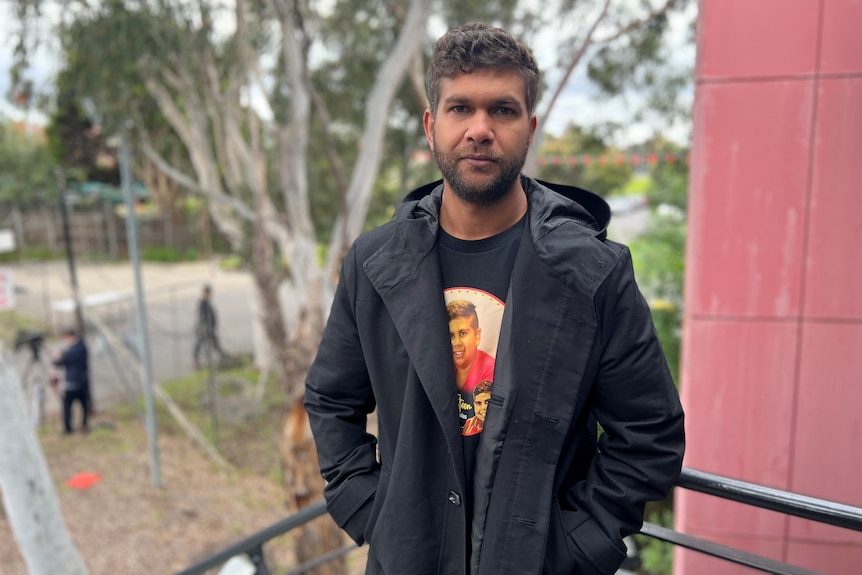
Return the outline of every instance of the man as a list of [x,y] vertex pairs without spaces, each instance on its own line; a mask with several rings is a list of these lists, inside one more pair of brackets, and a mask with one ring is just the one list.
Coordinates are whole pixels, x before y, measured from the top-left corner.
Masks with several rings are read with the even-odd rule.
[[474,385],[484,379],[492,379],[494,370],[494,358],[478,348],[481,342],[481,331],[475,305],[465,300],[454,300],[446,306],[449,322],[450,339],[452,346],[456,372],[456,384],[459,390],[469,393],[473,392]]
[[72,422],[72,407],[75,401],[80,404],[82,413],[82,432],[88,432],[88,418],[90,410],[90,388],[88,362],[88,352],[84,342],[72,327],[63,332],[64,349],[56,353],[52,362],[54,366],[65,368],[64,383],[62,389],[63,413],[64,433],[69,434],[73,433]]
[[204,346],[209,346],[205,353],[208,361],[211,359],[211,353],[214,351],[223,357],[224,353],[220,347],[217,332],[217,320],[215,310],[211,303],[211,296],[212,290],[210,286],[205,284],[202,289],[201,295],[198,304],[196,326],[195,330],[196,338],[193,354],[193,361],[196,369],[200,369],[200,354]]
[[[428,109],[424,116],[426,136],[444,180],[412,192],[399,207],[393,221],[358,238],[347,255],[320,350],[308,374],[305,401],[317,446],[329,513],[357,543],[369,542],[368,574],[611,574],[626,556],[622,537],[640,529],[645,501],[663,498],[679,475],[684,447],[683,413],[646,305],[635,283],[628,249],[605,238],[610,211],[601,199],[574,187],[544,185],[519,175],[536,126],[534,111],[539,83],[538,67],[527,48],[499,29],[473,23],[447,33],[435,45],[428,73]],[[444,293],[465,287],[505,304],[495,356],[494,390],[480,435],[463,436],[460,431],[458,397],[447,327]],[[378,436],[367,433],[366,418],[377,408]],[[597,441],[597,420],[604,431]]]

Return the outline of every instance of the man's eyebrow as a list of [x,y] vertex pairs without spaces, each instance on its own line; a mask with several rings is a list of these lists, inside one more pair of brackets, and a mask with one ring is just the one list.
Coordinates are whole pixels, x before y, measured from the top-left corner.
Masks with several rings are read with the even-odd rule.
[[[520,99],[514,96],[502,96],[493,100],[492,101],[492,106],[509,105],[509,106],[522,107],[523,105]],[[458,95],[453,95],[444,99],[443,103],[447,105],[456,104],[467,104],[472,102],[472,99],[466,96]]]
[[512,96],[505,96],[495,100],[494,103],[496,105],[514,105],[520,107],[521,103],[520,99]]

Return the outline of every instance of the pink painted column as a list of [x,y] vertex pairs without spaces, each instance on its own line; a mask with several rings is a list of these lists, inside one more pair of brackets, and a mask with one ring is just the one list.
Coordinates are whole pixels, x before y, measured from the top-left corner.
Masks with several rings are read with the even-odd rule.
[[[681,388],[687,415],[688,448],[685,466],[862,507],[862,31],[862,0],[700,0],[694,119]],[[677,489],[676,529],[828,574],[862,573],[862,535]],[[747,569],[691,552],[677,550],[675,575],[752,573]]]

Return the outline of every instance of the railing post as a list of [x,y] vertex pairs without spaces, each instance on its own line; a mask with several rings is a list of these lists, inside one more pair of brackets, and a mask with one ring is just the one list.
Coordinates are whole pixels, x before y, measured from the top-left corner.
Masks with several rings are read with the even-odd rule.
[[270,575],[264,556],[262,545],[259,545],[247,551],[247,555],[254,565],[256,569],[256,575]]

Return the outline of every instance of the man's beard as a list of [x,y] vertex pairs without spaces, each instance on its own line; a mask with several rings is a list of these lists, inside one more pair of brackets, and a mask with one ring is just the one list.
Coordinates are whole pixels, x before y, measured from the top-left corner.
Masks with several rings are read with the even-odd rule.
[[[513,185],[519,177],[525,162],[529,147],[528,141],[521,154],[508,158],[502,154],[483,151],[481,147],[476,146],[471,149],[458,148],[450,152],[442,152],[435,143],[433,157],[445,180],[449,185],[456,196],[467,203],[479,206],[487,206],[492,205],[504,198],[511,190]],[[459,165],[464,156],[473,153],[481,153],[487,156],[495,162],[497,171],[495,175],[477,173],[472,175],[478,178],[488,178],[478,182],[471,182],[468,174],[465,178],[459,170]]]

